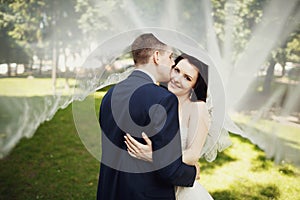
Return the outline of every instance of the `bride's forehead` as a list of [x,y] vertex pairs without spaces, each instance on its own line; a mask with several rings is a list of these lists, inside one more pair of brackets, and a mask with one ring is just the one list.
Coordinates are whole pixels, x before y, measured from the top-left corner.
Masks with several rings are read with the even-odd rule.
[[198,69],[195,66],[190,63],[189,62],[187,59],[183,59],[179,61],[176,66],[181,70],[184,72],[191,74],[196,74],[198,73]]

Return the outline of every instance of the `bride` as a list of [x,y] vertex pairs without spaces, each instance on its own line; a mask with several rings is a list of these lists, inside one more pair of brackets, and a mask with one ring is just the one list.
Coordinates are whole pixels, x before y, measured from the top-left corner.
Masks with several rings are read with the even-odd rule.
[[[179,103],[179,118],[181,134],[181,143],[183,152],[182,155],[183,162],[190,165],[198,164],[198,160],[201,156],[201,152],[207,137],[210,124],[208,108],[206,104],[208,79],[208,66],[194,57],[186,54],[182,54],[175,60],[175,64],[172,68],[171,75],[171,79],[168,83],[168,90],[175,94],[177,96]],[[145,145],[137,141],[127,133],[125,139],[129,154],[133,157],[151,162],[152,160],[152,148],[151,141],[144,132],[142,136],[146,142]],[[202,187],[198,181],[195,181],[194,186],[190,188],[184,187],[177,187],[176,194],[176,199],[181,200],[208,199],[213,199],[206,189]]]

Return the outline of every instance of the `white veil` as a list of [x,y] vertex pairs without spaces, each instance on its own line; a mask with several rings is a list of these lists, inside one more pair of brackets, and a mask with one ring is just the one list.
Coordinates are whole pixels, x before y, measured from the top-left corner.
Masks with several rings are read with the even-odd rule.
[[[117,67],[106,68],[105,64],[110,63],[123,53],[137,35],[143,32],[154,32],[161,40],[174,46],[188,54],[193,54],[188,49],[196,48],[195,52],[199,51],[197,43],[179,34],[175,34],[169,31],[170,35],[159,34],[158,28],[154,29],[143,29],[120,34],[129,36],[119,40],[106,41],[114,34],[124,31],[153,26],[167,28],[180,32],[194,39],[205,47],[220,73],[225,87],[225,93],[221,90],[219,95],[212,91],[212,101],[213,109],[217,111],[224,107],[222,120],[218,120],[217,133],[223,128],[247,138],[266,152],[268,157],[274,157],[275,162],[285,161],[300,164],[299,149],[298,128],[293,131],[284,131],[277,128],[281,122],[268,117],[266,119],[272,122],[271,129],[266,132],[257,130],[253,125],[257,125],[263,118],[264,113],[272,111],[274,104],[282,100],[283,95],[287,94],[283,105],[274,116],[286,119],[292,117],[292,120],[287,120],[298,127],[299,119],[299,112],[300,86],[298,78],[293,84],[289,84],[265,98],[262,105],[254,108],[255,113],[240,113],[249,119],[250,123],[242,124],[236,121],[245,130],[242,134],[226,115],[227,111],[244,111],[236,109],[241,105],[254,106],[255,102],[242,99],[249,95],[255,98],[251,91],[251,84],[264,77],[261,68],[267,60],[272,51],[284,44],[299,27],[300,16],[298,10],[299,4],[297,0],[291,0],[287,3],[279,0],[269,1],[262,5],[262,9],[256,6],[253,11],[262,15],[249,31],[241,37],[236,38],[240,33],[235,31],[247,24],[249,20],[248,16],[241,16],[231,10],[232,6],[245,9],[239,2],[226,0],[221,2],[225,5],[223,23],[218,20],[219,9],[215,9],[214,1],[194,1],[194,3],[176,0],[172,4],[168,1],[152,3],[147,5],[138,1],[131,1],[130,6],[124,6],[128,4],[126,0],[112,5],[110,1],[89,1],[89,5],[96,9],[94,15],[89,15],[97,31],[82,28],[82,32],[88,31],[79,40],[86,41],[72,50],[80,62],[74,62],[73,68],[68,86],[73,86],[72,81],[75,81],[75,71],[77,71],[77,81],[74,95],[71,87],[65,87],[64,81],[65,77],[57,75],[61,82],[56,84],[55,92],[52,92],[52,81],[49,74],[48,80],[38,80],[34,73],[26,82],[29,87],[15,80],[2,80],[0,92],[0,159],[7,155],[23,137],[28,138],[32,137],[40,124],[52,118],[59,108],[64,108],[73,102],[73,116],[77,116],[76,107],[89,109],[91,114],[85,116],[90,120],[75,118],[76,124],[85,122],[86,126],[77,126],[81,138],[85,135],[80,133],[85,131],[87,135],[97,135],[93,138],[99,142],[100,129],[94,106],[94,97],[90,95],[96,90],[119,79],[119,75],[111,75],[125,71]],[[217,73],[209,73],[215,75],[214,79],[210,77],[209,88],[218,88],[222,81],[218,77],[218,71],[213,67],[209,68]],[[52,38],[56,26],[50,26],[48,38]],[[103,21],[106,25],[104,30],[98,30],[98,23]],[[103,48],[97,48],[92,55],[88,54],[99,42]],[[241,38],[243,42],[242,49],[236,47],[235,45]],[[292,69],[300,68],[295,62]],[[85,146],[93,146],[93,140]],[[197,52],[194,56],[202,60],[206,60],[199,57]],[[1,64],[0,71],[3,75],[3,68]],[[253,2],[245,7],[251,8]],[[58,27],[64,29],[66,25],[62,23],[64,27],[60,27],[57,22]],[[35,90],[37,83],[41,86]],[[72,40],[63,43],[77,42]],[[214,153],[217,146],[213,145]],[[103,12],[104,9],[113,12]],[[222,104],[226,98],[226,105]],[[220,114],[213,114],[214,118]],[[236,20],[235,16],[243,21]],[[223,38],[223,44],[219,42]],[[85,58],[84,67],[82,64]],[[37,43],[33,43],[34,48]],[[110,75],[111,80],[107,80]]]
[[[140,34],[150,32],[154,34],[158,39],[167,44],[200,60],[209,66],[209,82],[208,86],[209,90],[208,106],[211,114],[211,127],[205,144],[203,149],[202,154],[208,161],[213,161],[216,157],[218,151],[221,151],[230,146],[231,142],[228,134],[226,130],[233,131],[240,131],[229,118],[226,118],[225,99],[225,94],[221,78],[213,62],[208,55],[196,42],[184,35],[174,31],[164,29],[152,28],[146,28],[123,33],[115,36],[101,45],[89,56],[84,65],[84,71],[77,75],[77,84],[78,86],[75,90],[76,99],[84,100],[85,103],[79,102],[73,102],[73,114],[77,130],[82,141],[90,153],[97,159],[101,158],[99,143],[100,137],[100,129],[98,125],[98,121],[95,109],[94,102],[94,98],[89,98],[88,94],[105,87],[109,85],[115,84],[125,79],[131,72],[133,68],[127,65],[120,67],[116,67],[116,62],[122,62],[118,57],[129,52],[129,48],[133,40]],[[86,113],[90,113],[89,117],[82,113],[88,106],[92,108]],[[81,77],[89,77],[87,79]],[[90,124],[87,128],[86,124]]]

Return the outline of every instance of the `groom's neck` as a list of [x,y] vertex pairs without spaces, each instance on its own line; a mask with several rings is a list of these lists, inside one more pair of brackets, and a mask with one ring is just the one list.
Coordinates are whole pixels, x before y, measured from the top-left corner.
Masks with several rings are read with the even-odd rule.
[[135,68],[140,69],[146,72],[152,76],[153,76],[153,77],[157,82],[158,76],[156,69],[156,66],[154,64],[150,64],[150,63],[148,64],[140,65]]

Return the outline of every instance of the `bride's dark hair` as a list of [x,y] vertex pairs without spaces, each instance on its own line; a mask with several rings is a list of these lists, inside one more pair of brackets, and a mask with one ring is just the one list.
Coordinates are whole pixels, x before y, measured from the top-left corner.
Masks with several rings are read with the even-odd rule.
[[181,60],[186,59],[187,59],[189,63],[195,66],[198,70],[198,75],[197,80],[191,92],[191,100],[194,101],[202,101],[206,102],[207,95],[208,81],[208,65],[207,65],[194,57],[183,53],[175,59],[175,65],[171,68],[174,68]]

